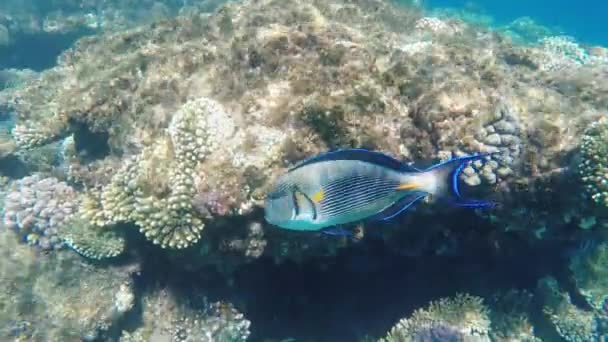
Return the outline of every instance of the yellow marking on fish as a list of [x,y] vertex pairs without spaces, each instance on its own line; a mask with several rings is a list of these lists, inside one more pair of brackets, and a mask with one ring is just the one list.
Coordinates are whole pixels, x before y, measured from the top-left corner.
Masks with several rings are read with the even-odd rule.
[[420,187],[420,184],[418,183],[410,183],[406,184],[402,184],[396,187],[398,188],[395,189],[400,190],[412,190]]
[[322,189],[317,192],[313,194],[312,199],[315,202],[319,202],[323,200],[325,196],[324,190]]

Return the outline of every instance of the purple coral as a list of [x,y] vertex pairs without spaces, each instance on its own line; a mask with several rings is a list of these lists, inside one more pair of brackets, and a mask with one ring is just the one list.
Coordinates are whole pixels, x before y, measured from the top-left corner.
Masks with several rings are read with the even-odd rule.
[[57,235],[57,229],[67,222],[76,210],[77,203],[76,199],[77,195],[73,188],[55,178],[42,178],[37,175],[26,177],[13,183],[7,193],[5,200],[3,222],[7,228],[15,230],[29,243],[46,250],[59,248],[63,246],[63,242]]

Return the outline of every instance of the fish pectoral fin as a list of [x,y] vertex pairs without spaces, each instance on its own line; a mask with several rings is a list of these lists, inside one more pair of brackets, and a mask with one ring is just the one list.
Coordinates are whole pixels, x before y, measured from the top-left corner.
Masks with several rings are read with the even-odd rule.
[[386,221],[391,219],[397,216],[409,208],[414,204],[421,199],[425,198],[428,194],[425,192],[415,192],[405,196],[369,219],[373,220],[377,220]]
[[414,190],[420,188],[421,185],[418,183],[413,182],[415,183],[403,183],[396,187],[396,190]]
[[325,198],[325,193],[324,189],[322,189],[313,194],[312,198],[311,198],[313,202],[319,203],[320,202]]

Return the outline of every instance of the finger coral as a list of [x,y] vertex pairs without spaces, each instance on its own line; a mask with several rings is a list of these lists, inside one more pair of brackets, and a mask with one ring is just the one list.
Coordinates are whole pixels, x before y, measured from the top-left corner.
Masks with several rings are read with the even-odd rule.
[[582,159],[579,165],[578,170],[587,192],[594,202],[602,206],[608,207],[608,118],[604,117],[598,121],[593,122],[590,126],[584,133],[581,146],[581,155]]
[[63,242],[56,230],[69,222],[77,210],[77,194],[69,185],[54,178],[43,178],[39,175],[35,175],[13,182],[8,191],[5,199],[3,220],[6,227],[14,230],[26,241],[43,249],[53,249],[63,247]]

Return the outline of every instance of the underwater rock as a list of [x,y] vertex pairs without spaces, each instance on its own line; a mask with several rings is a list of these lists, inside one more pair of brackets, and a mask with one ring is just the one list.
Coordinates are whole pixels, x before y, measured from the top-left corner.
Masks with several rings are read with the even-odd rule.
[[577,291],[586,301],[588,305],[598,312],[605,312],[605,304],[608,299],[608,269],[608,243],[601,243],[594,246],[589,250],[576,254],[570,259],[569,267],[575,282]]
[[246,341],[250,334],[249,330],[250,322],[228,302],[208,302],[203,296],[198,300],[181,301],[167,289],[156,289],[143,294],[142,303],[142,315],[140,325],[133,331],[123,331],[120,338],[120,342],[138,342],[155,340],[177,342],[196,341],[207,342],[220,341],[233,342]]
[[538,280],[537,293],[540,302],[543,306],[543,311],[559,335],[566,341],[572,342],[593,341],[597,341],[599,338],[598,322],[593,312],[582,310],[573,304],[569,294],[561,289],[556,279],[549,277]]
[[73,340],[89,340],[101,337],[132,308],[134,295],[131,278],[131,274],[139,269],[135,264],[100,268],[82,262],[81,258],[72,252],[64,251],[42,256],[32,249],[18,243],[15,236],[3,229],[0,233],[0,284],[3,289],[0,299],[0,335],[2,340],[62,341]]

